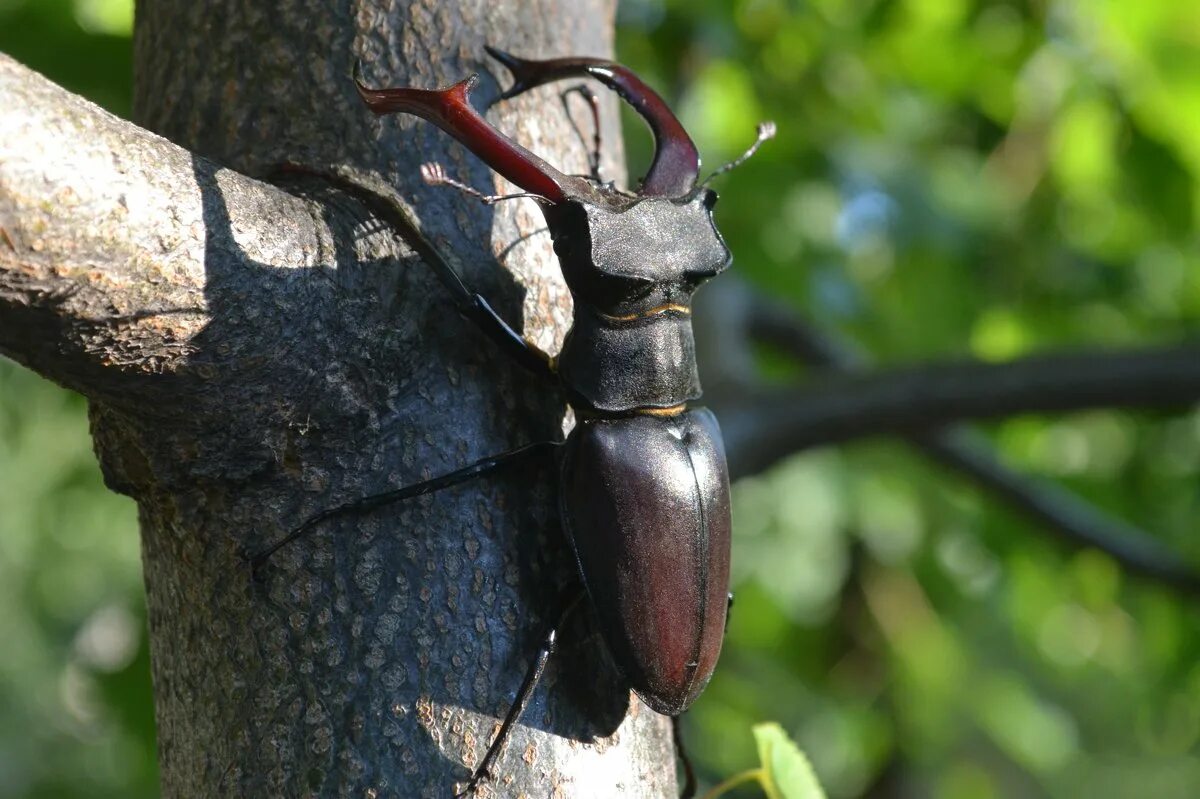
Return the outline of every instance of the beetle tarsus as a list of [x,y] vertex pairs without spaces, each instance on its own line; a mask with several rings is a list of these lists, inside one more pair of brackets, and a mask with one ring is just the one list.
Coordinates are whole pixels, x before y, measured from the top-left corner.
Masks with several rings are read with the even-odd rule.
[[454,799],[465,799],[468,797],[473,796],[479,785],[483,782],[491,779],[491,774],[482,768],[473,773],[468,780],[466,786],[460,791],[454,794]]
[[501,201],[527,198],[546,204],[551,204],[550,200],[543,195],[527,192],[504,195],[486,195],[470,186],[454,179],[449,176],[442,165],[436,162],[429,162],[421,165],[420,170],[421,177],[426,184],[432,186],[447,186],[455,189],[482,202],[487,205],[492,205]]

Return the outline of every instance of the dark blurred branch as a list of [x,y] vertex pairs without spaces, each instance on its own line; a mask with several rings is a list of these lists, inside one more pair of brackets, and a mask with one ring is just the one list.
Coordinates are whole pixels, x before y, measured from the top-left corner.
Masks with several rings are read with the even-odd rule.
[[1200,346],[1178,346],[1127,351],[1042,355],[1000,364],[973,362],[935,364],[863,374],[835,375],[814,385],[761,388],[746,392],[734,408],[734,412],[762,422],[740,428],[736,448],[751,458],[750,469],[759,469],[798,449],[875,435],[921,432],[964,420],[995,418],[1029,413],[1056,412],[1118,407],[1181,407],[1200,400]]
[[[1037,521],[1062,540],[1075,545],[1089,546],[1107,553],[1134,572],[1191,594],[1200,593],[1200,575],[1182,563],[1180,558],[1144,531],[1109,515],[1053,483],[1022,475],[1005,467],[996,457],[987,441],[964,427],[950,427],[904,436],[911,444],[950,470],[962,474],[1015,509]],[[756,297],[748,313],[750,336],[773,345],[808,364],[839,372],[851,372],[865,367],[866,360],[858,350],[807,323],[790,308]],[[1185,369],[1180,384],[1196,384],[1196,353],[1192,351],[1191,370]],[[1153,399],[1161,400],[1177,394],[1172,391]]]

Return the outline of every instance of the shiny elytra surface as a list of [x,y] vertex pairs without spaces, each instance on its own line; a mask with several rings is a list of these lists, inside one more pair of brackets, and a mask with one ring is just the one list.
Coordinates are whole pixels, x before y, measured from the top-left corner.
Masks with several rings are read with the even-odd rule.
[[634,691],[656,711],[671,715],[682,713],[704,688],[712,674],[720,652],[727,609],[730,542],[729,486],[723,447],[715,416],[701,407],[670,417],[643,415],[624,418],[583,420],[572,433],[563,465],[562,512],[601,631],[618,668],[626,675]]

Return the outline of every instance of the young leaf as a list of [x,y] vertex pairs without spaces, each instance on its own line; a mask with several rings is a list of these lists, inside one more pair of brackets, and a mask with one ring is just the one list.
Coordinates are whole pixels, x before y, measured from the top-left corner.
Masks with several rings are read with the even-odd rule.
[[808,760],[778,723],[770,722],[756,725],[753,728],[762,767],[760,781],[769,799],[825,799],[825,795]]

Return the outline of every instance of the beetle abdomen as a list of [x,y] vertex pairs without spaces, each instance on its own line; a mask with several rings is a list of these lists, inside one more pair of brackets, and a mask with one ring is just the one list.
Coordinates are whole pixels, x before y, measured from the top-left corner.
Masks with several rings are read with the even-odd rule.
[[643,415],[624,418],[583,420],[572,433],[563,466],[562,513],[589,594],[609,650],[639,696],[655,710],[672,716],[683,712],[708,683],[720,651],[727,608],[730,535],[729,490],[725,456],[716,419],[707,409],[694,409],[672,417]]

